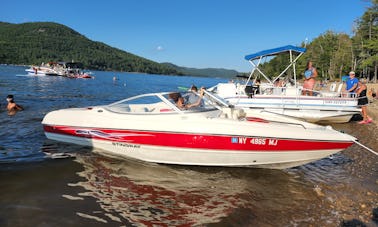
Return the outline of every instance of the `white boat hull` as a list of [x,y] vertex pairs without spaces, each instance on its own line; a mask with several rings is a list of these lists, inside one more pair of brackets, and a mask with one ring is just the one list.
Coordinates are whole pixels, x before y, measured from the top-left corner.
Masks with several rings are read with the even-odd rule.
[[349,111],[339,111],[305,110],[296,109],[262,108],[243,108],[247,115],[247,117],[255,117],[262,114],[266,116],[260,116],[264,118],[268,116],[270,120],[274,119],[280,121],[282,117],[290,117],[302,120],[313,123],[345,123],[350,121],[354,115],[358,114],[361,112]]
[[[296,88],[282,88],[285,89],[275,93],[282,93],[281,95],[267,94],[262,95],[256,94],[251,97],[246,95],[234,95],[242,92],[242,89],[236,90],[235,84],[221,84],[223,83],[217,85],[216,94],[236,107],[245,109],[247,113],[253,113],[253,110],[271,112],[285,116],[292,117],[314,123],[345,123],[350,121],[354,115],[361,113],[361,109],[358,107],[356,98],[330,97],[301,96],[299,91],[291,92],[295,95],[290,95],[283,91]],[[235,91],[229,92],[222,91],[222,89],[226,90],[226,89]]]
[[250,167],[276,169],[282,169],[289,168],[305,164],[336,153],[343,149],[334,149],[318,151],[300,151],[290,150],[283,152],[276,151],[270,152],[259,151],[253,152],[247,152],[235,150],[233,151],[181,148],[144,145],[119,144],[115,147],[114,142],[81,138],[51,133],[46,133],[46,137],[50,139],[79,145],[95,147],[94,152],[106,155],[131,158],[148,162],[167,164],[189,165],[210,166],[239,167]]
[[273,168],[277,169],[288,168],[321,159],[344,149],[353,144],[354,138],[348,135],[337,132],[327,127],[295,124],[291,125],[262,122],[251,122],[226,119],[190,118],[180,116],[177,118],[168,114],[164,117],[142,116],[129,116],[128,119],[102,109],[99,113],[97,110],[68,111],[55,111],[47,115],[43,121],[46,137],[53,140],[100,148],[95,152],[137,159],[149,162],[185,165],[220,166],[252,166],[262,168]]

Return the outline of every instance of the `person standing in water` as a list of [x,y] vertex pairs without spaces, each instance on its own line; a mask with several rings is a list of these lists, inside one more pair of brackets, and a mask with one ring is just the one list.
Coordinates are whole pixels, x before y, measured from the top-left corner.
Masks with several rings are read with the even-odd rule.
[[14,98],[14,96],[12,95],[8,95],[6,99],[8,103],[7,105],[8,115],[14,115],[16,112],[24,109],[23,107],[15,103]]

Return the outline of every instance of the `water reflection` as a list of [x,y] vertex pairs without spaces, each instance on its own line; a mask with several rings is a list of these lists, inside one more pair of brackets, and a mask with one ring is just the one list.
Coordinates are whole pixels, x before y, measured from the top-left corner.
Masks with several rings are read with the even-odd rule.
[[[175,226],[180,225],[199,225],[211,223],[229,222],[234,216],[247,216],[242,220],[237,221],[245,224],[280,223],[301,208],[303,201],[310,201],[316,199],[316,195],[312,189],[312,186],[299,181],[298,176],[281,171],[255,169],[187,167],[159,165],[130,160],[118,160],[93,155],[78,155],[75,160],[84,166],[84,170],[77,174],[86,180],[70,184],[70,186],[82,187],[86,191],[75,195],[64,195],[65,199],[80,200],[89,197],[94,197],[101,208],[102,212],[84,214],[80,212],[80,216],[97,220],[102,220],[102,222],[115,221],[125,223],[135,223],[148,226],[157,225]],[[289,209],[285,214],[275,212]]]
[[75,160],[84,165],[85,170],[78,174],[88,180],[71,185],[74,186],[80,186],[86,189],[87,193],[82,193],[81,196],[90,196],[95,197],[103,210],[108,213],[112,214],[114,220],[115,214],[118,216],[115,220],[126,220],[133,223],[142,223],[146,225],[153,225],[164,224],[172,226],[186,224],[195,225],[216,222],[221,218],[227,216],[233,208],[245,206],[245,201],[240,199],[243,193],[246,193],[247,186],[245,181],[230,178],[225,176],[221,173],[207,174],[189,170],[181,170],[159,165],[154,165],[131,161],[116,161],[101,157],[92,158],[81,156]]

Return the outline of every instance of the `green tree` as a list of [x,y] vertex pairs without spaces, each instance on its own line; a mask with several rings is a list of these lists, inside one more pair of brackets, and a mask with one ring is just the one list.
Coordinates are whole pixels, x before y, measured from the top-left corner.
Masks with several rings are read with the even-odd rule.
[[353,38],[353,43],[356,54],[355,64],[357,68],[363,72],[364,77],[372,79],[377,83],[378,65],[378,8],[378,0],[372,0],[372,6],[367,9],[360,19],[356,21],[357,27],[356,25],[355,35]]

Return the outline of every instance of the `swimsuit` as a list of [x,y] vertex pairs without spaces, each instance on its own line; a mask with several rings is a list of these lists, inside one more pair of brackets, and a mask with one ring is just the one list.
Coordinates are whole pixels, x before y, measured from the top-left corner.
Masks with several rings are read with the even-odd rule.
[[366,89],[364,90],[359,94],[358,103],[359,106],[364,106],[368,104],[368,99],[366,95]]

